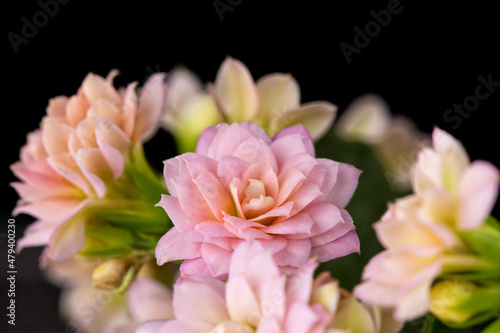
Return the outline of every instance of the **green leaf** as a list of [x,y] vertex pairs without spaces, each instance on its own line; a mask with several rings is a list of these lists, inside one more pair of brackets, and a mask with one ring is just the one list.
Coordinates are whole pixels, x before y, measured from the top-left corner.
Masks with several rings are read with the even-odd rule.
[[500,268],[500,231],[494,224],[493,220],[488,220],[491,221],[484,224],[478,228],[473,230],[460,232],[460,235],[465,239],[468,244],[475,252],[488,259],[497,263]]
[[127,230],[106,225],[87,225],[85,230],[86,238],[83,249],[79,253],[79,255],[86,256],[122,256],[131,253],[131,249],[129,245],[132,239],[132,234]]
[[500,319],[498,319],[495,321],[485,329],[480,333],[496,333],[500,332]]
[[[480,333],[488,323],[485,323],[480,325],[476,325],[466,328],[449,327],[442,322],[437,319],[436,317],[429,313],[425,318],[425,322],[422,329],[421,333]],[[411,330],[411,323],[407,323],[404,328],[401,332],[404,333],[412,333],[415,332]],[[498,333],[495,331],[486,333],[494,333],[492,332]]]
[[357,233],[360,239],[361,249],[361,255],[353,254],[321,264],[317,271],[328,270],[332,272],[332,276],[339,280],[341,286],[346,289],[352,289],[360,280],[363,268],[373,256],[383,250],[375,235],[372,224],[380,219],[387,208],[388,203],[403,195],[403,193],[391,189],[385,172],[371,148],[361,143],[344,141],[331,132],[330,132],[315,144],[317,157],[326,158],[353,165],[363,171],[359,179],[359,183],[354,195],[346,209],[353,218]]

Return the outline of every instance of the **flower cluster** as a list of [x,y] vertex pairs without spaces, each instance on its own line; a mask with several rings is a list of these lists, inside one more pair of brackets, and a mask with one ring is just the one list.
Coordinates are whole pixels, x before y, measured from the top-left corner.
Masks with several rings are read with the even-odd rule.
[[[498,193],[499,173],[495,166],[483,161],[470,162],[461,144],[445,131],[434,129],[432,148],[416,141],[424,136],[405,121],[391,120],[385,106],[372,97],[353,104],[334,131],[330,131],[338,109],[327,101],[301,104],[299,86],[290,74],[273,73],[255,81],[243,63],[228,57],[222,64],[214,81],[204,89],[196,77],[186,69],[175,69],[167,75],[156,73],[139,89],[136,82],[119,89],[113,87],[114,70],[106,78],[90,73],[75,96],[52,98],[39,128],[28,135],[28,142],[21,150],[20,161],[12,165],[12,172],[21,180],[11,184],[21,196],[13,214],[25,213],[37,218],[18,242],[19,247],[45,246],[41,260],[48,279],[62,288],[61,314],[69,320],[68,329],[81,332],[294,333],[399,333],[405,322],[429,312],[448,326],[461,327],[490,324],[484,333],[497,332],[500,312],[500,224],[490,214]],[[386,185],[406,185],[409,177],[400,171],[399,157],[413,165],[411,179],[414,194],[396,200],[382,217],[358,218],[372,202],[357,196],[356,189],[366,176],[355,166],[335,157],[339,152],[369,159],[367,177],[383,177],[378,164],[399,177],[385,178]],[[335,269],[336,259],[358,253],[364,248],[356,229],[379,219],[374,230],[385,250],[372,257],[353,293],[340,287],[343,272]],[[165,156],[163,175],[148,164],[142,145],[160,126],[172,133],[181,155]],[[368,143],[361,151],[351,151],[347,138]],[[415,164],[410,155],[423,147]],[[370,194],[384,195],[378,188],[370,188]]]
[[[376,234],[386,250],[374,257],[365,268],[363,277],[366,281],[355,289],[355,294],[366,302],[395,307],[395,317],[400,320],[409,320],[420,316],[427,312],[431,303],[431,287],[435,279],[441,275],[444,279],[448,273],[473,273],[472,280],[484,282],[486,276],[497,280],[500,269],[498,254],[491,260],[491,255],[485,255],[483,241],[500,240],[500,234],[497,227],[497,231],[491,230],[489,238],[478,237],[476,233],[484,233],[484,228],[490,229],[485,222],[497,197],[499,180],[499,171],[488,162],[478,161],[471,163],[462,145],[447,133],[435,127],[433,134],[433,149],[429,148],[422,150],[413,171],[412,181],[415,193],[395,202],[375,225]],[[454,276],[460,279],[467,279],[467,274]],[[498,311],[494,308],[493,315]]]

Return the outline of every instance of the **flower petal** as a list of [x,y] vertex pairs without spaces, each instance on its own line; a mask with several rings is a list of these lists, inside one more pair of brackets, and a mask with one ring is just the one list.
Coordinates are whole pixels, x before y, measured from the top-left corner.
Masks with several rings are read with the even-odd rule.
[[134,319],[139,322],[143,322],[151,320],[166,319],[174,319],[174,311],[172,305],[172,293],[167,286],[152,278],[137,278],[131,285],[127,293],[127,303]]
[[201,255],[201,243],[193,243],[187,242],[179,232],[177,228],[173,227],[159,240],[155,249],[155,255],[158,265],[162,265],[167,262],[177,260],[199,258]]
[[164,85],[165,74],[161,73],[156,73],[150,77],[141,90],[141,95],[139,103],[133,139],[136,141],[144,140],[148,139],[159,126],[159,118],[164,105],[165,95],[165,83]]
[[222,64],[217,74],[215,82],[215,96],[223,112],[231,122],[240,122],[253,119],[256,115],[258,111],[258,93],[252,77],[245,65],[238,60],[228,57]]
[[327,102],[311,102],[292,109],[286,110],[281,116],[272,118],[270,125],[271,133],[275,133],[284,128],[299,124],[303,125],[308,131],[314,140],[318,139],[324,135],[331,127],[335,119],[338,107]]
[[287,74],[276,73],[264,76],[257,81],[256,86],[259,97],[259,119],[265,124],[269,124],[270,120],[273,119],[280,118],[285,111],[299,105],[300,101],[300,89],[295,79],[291,75]]
[[479,227],[486,219],[491,212],[498,195],[499,178],[500,178],[498,169],[490,163],[481,161],[475,161],[470,166],[463,174],[458,187],[459,202],[458,205],[458,223],[457,227],[461,230],[470,230]]

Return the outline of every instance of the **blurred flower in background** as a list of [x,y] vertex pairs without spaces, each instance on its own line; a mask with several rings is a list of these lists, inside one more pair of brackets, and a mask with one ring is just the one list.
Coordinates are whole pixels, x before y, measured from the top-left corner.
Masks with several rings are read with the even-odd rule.
[[352,102],[340,116],[334,127],[334,131],[343,139],[362,142],[372,147],[382,165],[386,170],[385,175],[387,180],[392,188],[405,192],[411,188],[410,174],[412,166],[416,161],[418,153],[421,149],[430,146],[430,136],[423,132],[419,131],[411,120],[403,116],[392,116],[388,105],[380,96],[373,94],[367,94],[359,97]]
[[[105,333],[133,333],[140,324],[149,320],[168,319],[174,319],[172,305],[172,294],[170,285],[175,270],[169,267],[170,271],[160,271],[149,263],[143,266],[139,272],[136,279],[130,286],[127,294],[120,291],[97,288],[93,276],[100,260],[89,260],[69,259],[64,261],[50,262],[44,271],[46,278],[52,283],[62,288],[59,306],[61,317],[67,321],[66,331],[70,331],[86,333],[100,332]],[[121,272],[116,272],[117,279],[121,277]],[[108,274],[113,275],[113,271]]]
[[206,127],[216,125],[221,122],[228,123],[250,121],[259,125],[271,136],[283,129],[294,125],[301,124],[309,131],[313,139],[318,139],[331,127],[336,115],[337,107],[328,102],[312,102],[305,104],[300,104],[300,89],[294,78],[288,74],[275,73],[266,75],[255,82],[246,66],[238,60],[228,57],[220,67],[214,83],[208,85],[206,92],[198,79],[191,73],[184,69],[173,70],[169,76],[168,83],[170,87],[166,102],[166,108],[163,118],[164,127],[175,136],[181,153],[194,150],[197,141],[202,132]]

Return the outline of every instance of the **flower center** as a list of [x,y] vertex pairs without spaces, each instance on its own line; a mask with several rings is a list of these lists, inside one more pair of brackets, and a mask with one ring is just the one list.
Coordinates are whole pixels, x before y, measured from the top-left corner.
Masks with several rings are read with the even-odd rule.
[[273,198],[266,195],[265,187],[263,182],[259,180],[253,179],[249,179],[249,184],[245,190],[245,197],[241,205],[243,213],[247,219],[254,218],[263,214],[267,212],[274,207],[275,203]]

